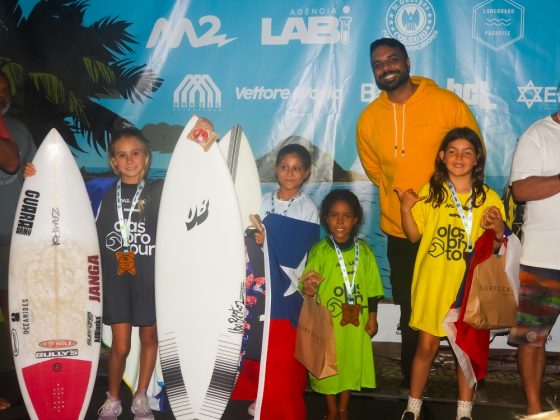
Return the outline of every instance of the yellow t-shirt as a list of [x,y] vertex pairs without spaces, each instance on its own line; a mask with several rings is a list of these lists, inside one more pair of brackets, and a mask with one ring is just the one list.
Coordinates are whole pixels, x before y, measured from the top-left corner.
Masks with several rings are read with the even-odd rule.
[[[424,331],[436,336],[446,336],[442,326],[442,322],[451,305],[455,300],[464,275],[466,264],[462,254],[467,250],[467,237],[463,223],[450,192],[445,185],[448,196],[441,206],[434,208],[431,203],[419,202],[412,208],[412,214],[422,236],[415,264],[411,293],[412,313],[409,325],[413,328]],[[504,218],[504,208],[501,200],[497,193],[487,188],[485,203],[473,209],[471,240],[473,246],[477,239],[484,233],[484,229],[480,226],[482,214],[488,206],[498,206]],[[465,207],[470,194],[457,194],[461,204]],[[425,184],[419,191],[419,196],[427,196],[429,191],[429,184]]]

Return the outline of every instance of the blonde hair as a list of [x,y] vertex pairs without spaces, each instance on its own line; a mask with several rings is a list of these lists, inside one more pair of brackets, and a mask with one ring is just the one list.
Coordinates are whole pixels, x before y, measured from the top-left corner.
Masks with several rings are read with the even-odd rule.
[[130,138],[134,138],[138,140],[141,145],[142,153],[143,151],[145,157],[143,169],[140,174],[140,179],[143,179],[146,175],[149,169],[151,162],[151,151],[147,139],[145,138],[140,130],[134,127],[125,127],[116,131],[109,146],[108,161],[111,168],[116,175],[120,177],[121,174],[117,167],[113,163],[113,158],[115,158],[116,149],[116,145],[121,139]]

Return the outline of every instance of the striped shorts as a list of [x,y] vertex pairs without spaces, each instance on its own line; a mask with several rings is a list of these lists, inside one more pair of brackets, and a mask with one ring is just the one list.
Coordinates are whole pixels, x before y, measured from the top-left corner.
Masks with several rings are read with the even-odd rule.
[[517,325],[510,330],[508,342],[514,345],[528,345],[539,347],[544,346],[560,312],[560,270],[534,267],[520,265],[520,279],[519,302],[517,317]]

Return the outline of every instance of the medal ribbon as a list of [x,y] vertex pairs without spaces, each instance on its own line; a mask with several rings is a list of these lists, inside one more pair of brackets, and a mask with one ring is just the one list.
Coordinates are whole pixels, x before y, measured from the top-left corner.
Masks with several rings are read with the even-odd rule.
[[451,195],[455,203],[458,212],[465,230],[467,237],[467,251],[471,252],[473,249],[471,241],[472,221],[473,216],[472,205],[472,198],[469,198],[469,202],[466,204],[472,209],[465,214],[465,211],[458,197],[454,187],[451,182],[447,181],[448,188],[450,189]]
[[130,245],[129,240],[129,228],[132,215],[133,211],[138,203],[140,195],[144,188],[145,184],[143,179],[138,185],[135,193],[132,200],[130,209],[127,220],[124,219],[122,202],[121,187],[121,180],[119,179],[117,183],[116,190],[117,211],[119,220],[119,227],[121,236],[123,240],[123,247],[125,252],[129,252],[128,251]]
[[[300,196],[301,192],[300,190],[296,195],[291,198],[290,199],[288,204],[286,208],[282,213],[283,216],[286,216],[287,213],[294,200]],[[275,197],[277,193],[278,192],[274,193],[273,192],[271,199],[272,202],[271,203],[272,206],[271,211],[272,214],[275,214]]]
[[350,283],[348,274],[341,250],[334,239],[333,235],[330,235],[330,238],[333,244],[338,258],[339,264],[344,281],[347,294],[348,303],[353,306],[354,300],[353,294],[355,286],[355,279],[358,268],[359,260],[359,241],[357,237],[354,238],[354,249],[355,253],[354,262],[354,270],[352,278],[352,282]]

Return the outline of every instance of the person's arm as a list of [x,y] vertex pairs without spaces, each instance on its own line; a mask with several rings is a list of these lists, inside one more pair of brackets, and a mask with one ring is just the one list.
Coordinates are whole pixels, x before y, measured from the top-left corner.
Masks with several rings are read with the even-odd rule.
[[530,201],[534,201],[544,199],[560,193],[560,174],[549,176],[530,176],[524,179],[512,182],[512,191],[514,199],[521,202]]
[[395,190],[401,203],[401,220],[403,229],[408,239],[413,243],[417,242],[421,238],[421,234],[415,221],[412,214],[412,209],[417,202],[425,199],[425,197],[419,197],[413,189],[409,189],[404,192],[397,188]]
[[0,169],[7,173],[14,173],[18,170],[19,166],[19,149],[16,143],[7,139],[0,137]]
[[376,335],[378,331],[377,312],[377,311],[373,312],[369,312],[368,321],[367,321],[365,329],[367,334],[372,338]]
[[495,206],[488,206],[484,211],[481,221],[481,227],[487,230],[494,230],[494,250],[499,249],[504,239],[505,226],[502,214],[499,208]]
[[369,138],[364,127],[363,126],[365,123],[359,119],[356,134],[356,142],[357,150],[363,169],[368,177],[375,185],[379,186],[381,182],[382,172],[378,157],[374,152],[370,144],[373,140]]

